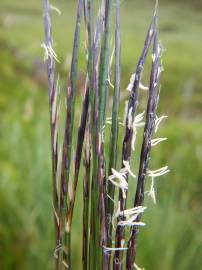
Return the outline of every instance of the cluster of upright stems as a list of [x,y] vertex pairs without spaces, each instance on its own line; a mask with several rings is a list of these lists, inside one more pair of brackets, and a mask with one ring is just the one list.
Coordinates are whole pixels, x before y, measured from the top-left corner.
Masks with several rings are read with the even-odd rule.
[[[49,0],[44,0],[44,13],[45,41],[43,45],[47,64],[50,113],[50,121],[52,156],[53,202],[56,238],[56,246],[54,254],[56,261],[56,269],[72,269],[71,262],[71,241],[72,221],[77,189],[78,180],[83,181],[83,256],[82,261],[84,270],[104,270],[139,269],[135,263],[137,248],[137,236],[139,232],[139,227],[145,225],[141,220],[141,216],[145,209],[144,205],[144,194],[149,194],[155,202],[154,178],[167,172],[167,167],[152,171],[148,169],[149,158],[151,147],[166,139],[164,138],[152,139],[153,133],[157,131],[158,125],[165,116],[157,118],[156,113],[159,96],[159,87],[160,75],[162,70],[161,61],[162,48],[159,42],[157,22],[158,21],[157,6],[146,36],[145,42],[135,71],[127,88],[130,92],[129,100],[126,104],[124,122],[120,122],[121,43],[120,34],[120,0],[99,0],[99,6],[97,11],[93,0],[78,0],[75,30],[71,64],[66,94],[66,113],[64,134],[61,147],[59,147],[59,139],[60,92],[55,70],[57,56],[53,49],[53,45],[51,29],[51,10],[56,8],[50,5]],[[86,36],[86,76],[83,101],[79,126],[75,128],[75,103],[77,92],[78,57],[79,53],[81,25],[84,20]],[[144,125],[144,130],[139,165],[139,170],[136,177],[130,169],[131,158],[134,153],[137,128]],[[145,63],[151,47],[152,51],[150,80],[148,88],[141,85],[141,80]],[[137,114],[139,94],[140,89],[147,90],[148,98],[144,124],[142,121],[144,114]],[[136,182],[136,189],[132,193],[134,197],[134,205],[127,210],[128,184],[130,179]],[[122,155],[118,155],[118,137],[120,124],[125,130],[122,141]],[[109,110],[108,102],[109,94],[109,88],[113,89],[113,104],[110,118],[106,117]],[[107,148],[105,132],[106,124],[111,124],[110,149]],[[110,39],[113,33],[114,28],[114,61],[110,54]],[[152,182],[150,191],[145,191],[145,180],[147,176],[151,177]],[[73,134],[77,134],[77,138],[74,159],[73,156]],[[125,233],[126,227],[130,229],[130,235],[127,240]],[[80,166],[83,157],[83,168],[82,173],[79,177]],[[114,80],[111,84],[112,74],[114,74]],[[112,16],[112,11],[115,11],[115,16]],[[118,163],[122,164],[119,170]]]

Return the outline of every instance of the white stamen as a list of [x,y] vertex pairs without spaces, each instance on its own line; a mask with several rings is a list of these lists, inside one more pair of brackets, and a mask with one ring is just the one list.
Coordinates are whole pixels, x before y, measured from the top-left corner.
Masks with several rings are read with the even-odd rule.
[[134,266],[136,270],[146,270],[144,268],[138,267],[134,262]]
[[152,199],[154,204],[156,204],[156,198],[155,191],[154,187],[151,187],[150,192],[149,190],[148,197],[149,195]]
[[135,118],[135,123],[136,125],[140,123],[142,124],[141,121],[143,120],[144,116],[144,112],[145,114],[144,110],[142,113],[138,114]]
[[119,215],[121,216],[125,215],[124,216],[128,217],[135,214],[135,215],[138,214],[143,213],[147,208],[148,207],[138,206],[136,207],[127,209],[123,211],[119,211]]
[[147,225],[143,222],[137,222],[125,221],[121,221],[116,225],[123,226],[144,226]]
[[127,219],[125,220],[119,221],[117,225],[122,226],[145,226],[145,223],[141,222],[139,222],[133,221],[137,219],[138,215],[144,212],[146,208],[147,207],[139,206],[137,207],[136,207],[122,211],[119,212],[119,216],[123,216]]
[[157,117],[156,115],[155,126],[155,131],[154,129],[155,133],[158,131],[159,126],[163,119],[167,118],[169,116],[164,115],[160,117]]
[[44,57],[44,61],[47,61],[50,56],[51,62],[53,61],[54,58],[55,60],[55,61],[60,63],[60,61],[58,59],[57,55],[51,46],[52,45],[46,45],[44,42],[43,44],[42,42],[41,47],[44,48],[45,52]]
[[167,138],[155,138],[157,139],[152,139],[151,142],[151,146],[154,146],[158,144],[163,141],[167,140]]
[[137,130],[135,129],[134,128],[133,133],[131,144],[132,150],[135,151],[135,146],[137,134]]
[[107,196],[114,204],[115,202],[114,198],[113,200],[112,198],[108,193]]
[[161,176],[171,171],[168,169],[168,166],[165,166],[159,169],[155,170],[151,171],[153,170],[148,170],[147,172],[149,177],[156,177]]
[[128,173],[134,178],[136,178],[136,175],[131,171],[129,161],[123,161],[124,166],[125,167],[121,169],[120,172],[123,173]]
[[103,245],[104,252],[105,254],[110,252],[113,251],[125,251],[129,249],[127,248],[122,247],[120,248],[112,248],[104,246]]
[[149,87],[145,86],[140,82],[139,84],[139,88],[142,90],[147,91],[149,90]]
[[62,263],[65,267],[66,269],[70,269],[69,268],[65,261],[62,261]]
[[130,82],[126,89],[131,92],[133,88],[134,83],[136,75],[136,73],[135,73],[131,75]]
[[145,192],[145,194],[146,194],[152,198],[150,199],[152,199],[154,204],[156,204],[156,198],[154,184],[154,177],[152,177],[150,190]]
[[135,149],[135,145],[137,134],[137,128],[142,127],[140,126],[144,126],[145,123],[143,122],[142,121],[144,117],[144,112],[143,112],[139,114],[135,117],[132,127],[133,129],[133,134],[132,138],[131,145],[133,152]]
[[61,15],[61,11],[56,7],[52,5],[50,5],[50,8],[55,11],[60,15]]
[[49,52],[47,47],[44,42],[43,44],[42,42],[41,47],[44,48],[45,52],[44,53],[44,61],[46,61],[47,60],[49,56]]
[[110,77],[109,76],[108,81],[109,85],[114,89],[114,86],[112,82],[111,81]]
[[131,128],[131,126],[134,130],[134,128],[143,126],[145,124],[142,121],[144,117],[144,113],[146,112],[143,112],[139,114],[136,116],[135,117],[133,122],[132,113],[132,108],[133,110],[132,106],[129,110],[128,117],[128,128]]
[[58,62],[59,62],[58,57],[57,59],[57,55],[51,46],[50,48],[49,46],[50,55],[52,55],[54,59]]
[[108,177],[109,181],[113,183],[116,186],[122,190],[124,200],[126,197],[125,189],[126,191],[128,188],[128,184],[124,176],[124,174],[119,172],[112,168],[112,175]]

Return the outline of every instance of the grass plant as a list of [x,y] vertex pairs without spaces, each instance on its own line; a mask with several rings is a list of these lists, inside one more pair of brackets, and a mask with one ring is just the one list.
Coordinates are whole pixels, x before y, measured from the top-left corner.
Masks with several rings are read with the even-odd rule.
[[[124,120],[120,122],[121,54],[121,26],[120,1],[100,0],[97,7],[93,0],[78,0],[75,30],[69,79],[67,83],[64,132],[61,149],[58,146],[59,118],[60,114],[59,101],[59,83],[56,79],[56,62],[58,62],[57,54],[53,51],[53,41],[51,25],[51,9],[61,13],[57,8],[50,5],[48,0],[44,0],[44,12],[45,42],[43,46],[45,50],[45,59],[47,63],[49,98],[52,158],[53,192],[53,201],[56,238],[56,247],[55,251],[56,263],[56,269],[71,269],[71,236],[73,215],[82,156],[84,167],[82,178],[83,186],[83,269],[98,270],[110,269],[119,270],[124,269],[131,270],[136,268],[137,236],[140,227],[145,225],[140,219],[145,210],[144,197],[147,193],[155,201],[155,195],[154,178],[168,172],[167,167],[152,171],[148,169],[151,147],[156,145],[165,140],[165,138],[152,139],[153,133],[157,131],[159,125],[164,116],[158,118],[156,112],[159,99],[160,77],[162,70],[161,62],[162,48],[158,36],[158,1],[155,10],[135,72],[131,77],[127,90],[130,92],[128,102],[126,102]],[[78,63],[82,17],[84,12],[84,26],[86,34],[86,69],[83,101],[80,113],[80,123],[77,127],[77,136],[75,158],[72,154],[74,148],[73,143],[73,134],[74,130],[78,75]],[[135,181],[136,177],[131,168],[131,158],[135,151],[137,128],[144,126],[139,169],[136,187],[132,194],[134,198],[134,205],[127,209],[128,186],[130,181]],[[149,87],[143,86],[142,81],[144,68],[151,46],[153,46]],[[139,91],[145,91],[147,97],[146,120],[143,124],[144,113],[137,114],[139,102]],[[121,161],[118,160],[118,141],[120,124],[126,130],[123,137]],[[152,178],[150,191],[145,190],[145,181],[147,176]],[[109,90],[113,89],[112,101],[112,108],[108,104]],[[107,124],[111,125],[110,139],[107,138]],[[110,44],[111,36],[114,40],[114,48],[111,53]],[[127,226],[131,229],[129,238],[126,231]],[[110,150],[106,148],[108,139],[110,143]],[[115,76],[112,84],[111,76]],[[122,163],[119,170],[118,162]],[[107,117],[110,111],[111,116]]]
[[[0,240],[0,265],[1,270],[54,269],[53,255],[56,244],[54,240],[54,224],[52,220],[50,153],[50,133],[48,116],[47,81],[43,61],[43,51],[40,45],[43,39],[41,1],[20,1],[2,0],[0,12],[1,81],[0,102],[1,122],[0,143]],[[160,1],[160,36],[167,49],[164,55],[165,72],[162,77],[161,101],[158,107],[158,114],[165,113],[170,116],[160,128],[160,136],[165,136],[170,139],[152,149],[150,164],[150,168],[161,168],[167,160],[172,172],[155,181],[158,192],[156,196],[157,204],[152,207],[150,197],[145,196],[145,204],[149,206],[141,219],[148,225],[141,229],[136,260],[136,264],[146,269],[165,270],[176,269],[180,270],[201,269],[201,221],[201,140],[202,136],[200,127],[201,119],[201,64],[202,60],[199,54],[201,41],[201,14],[190,1]],[[147,25],[150,19],[153,3],[148,0],[142,1],[124,1],[121,5],[122,53],[120,115],[122,120],[124,101],[129,93],[125,88],[141,50]],[[61,95],[66,90],[67,72],[70,67],[76,5],[76,1],[56,1],[52,0],[50,4],[57,5],[63,13],[59,16],[52,10],[54,46],[61,64],[57,64],[60,74]],[[82,190],[84,173],[82,165],[74,209],[72,229],[72,269],[82,269],[82,243],[81,218],[83,214]],[[79,120],[79,113],[84,94],[82,88],[84,64],[83,42],[81,42],[78,84],[78,94],[76,100],[75,123],[73,139],[76,143]],[[131,160],[132,170],[137,173],[139,164],[140,139],[142,128],[138,132],[136,148]],[[124,132],[123,126],[119,125],[117,169],[121,168],[121,151]],[[134,204],[134,183],[133,178],[129,182],[128,207]],[[111,125],[106,125],[106,155],[112,146],[109,142]],[[143,111],[142,95],[146,96],[146,92],[140,91],[138,113]],[[111,109],[113,89],[110,88],[108,101]],[[147,84],[147,63],[142,80]],[[62,98],[61,110],[64,108],[64,98]],[[150,178],[147,178],[146,185],[150,185]],[[130,229],[125,230],[127,238]],[[66,116],[61,111],[59,116]]]

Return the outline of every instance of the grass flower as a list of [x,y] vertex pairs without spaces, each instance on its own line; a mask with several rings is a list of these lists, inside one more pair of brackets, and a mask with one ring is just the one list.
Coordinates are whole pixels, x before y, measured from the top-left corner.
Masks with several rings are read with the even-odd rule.
[[156,177],[164,175],[170,171],[168,168],[168,166],[165,166],[161,168],[156,170],[147,170],[147,173],[149,177]]
[[50,5],[51,10],[55,11],[58,15],[61,15],[62,14],[61,10],[56,7],[52,5]]
[[60,63],[60,60],[59,62],[58,57],[56,53],[53,49],[51,45],[47,45],[44,43],[42,43],[41,46],[44,50],[45,51],[44,56],[44,61],[47,61],[50,56],[50,59],[54,59],[56,62]]
[[145,226],[145,223],[141,222],[137,222],[135,221],[139,215],[145,211],[146,207],[145,207],[139,206],[141,207],[136,207],[122,211],[119,212],[119,216],[125,217],[123,218],[125,219],[118,222],[118,226]]
[[128,184],[125,178],[125,173],[116,171],[116,170],[112,168],[112,175],[109,176],[108,179],[113,185],[121,189],[123,194],[123,197],[126,198],[126,192],[125,192],[128,188]]
[[155,146],[161,142],[167,140],[167,138],[154,138],[156,139],[152,139],[151,142],[151,146]]
[[162,120],[167,118],[169,116],[163,115],[161,117],[157,117],[156,115],[155,124],[155,131],[154,129],[155,133],[159,130],[158,129],[160,124],[161,124]]

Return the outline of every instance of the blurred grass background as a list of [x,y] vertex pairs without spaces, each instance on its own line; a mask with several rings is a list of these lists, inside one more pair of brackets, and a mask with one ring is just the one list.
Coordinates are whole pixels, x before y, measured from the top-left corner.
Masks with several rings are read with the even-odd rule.
[[[54,234],[52,220],[49,122],[46,71],[43,61],[43,51],[40,46],[43,40],[42,1],[22,1],[0,0],[0,7],[0,167],[0,270],[11,270],[53,269]],[[160,37],[166,49],[163,59],[165,68],[162,81],[161,99],[159,109],[159,114],[163,113],[169,115],[169,119],[162,125],[160,134],[170,139],[152,152],[151,168],[157,168],[168,164],[171,170],[170,174],[157,180],[158,191],[157,196],[158,204],[154,207],[148,200],[149,208],[144,217],[147,226],[141,230],[138,247],[138,264],[144,266],[146,270],[169,270],[173,269],[182,270],[197,270],[202,269],[202,209],[201,205],[202,183],[202,131],[201,124],[202,102],[202,5],[200,0],[190,1],[178,1],[162,0],[160,4]],[[122,2],[122,103],[124,108],[125,88],[135,67],[153,11],[154,1],[144,0],[128,0]],[[70,62],[76,1],[55,0],[51,2],[62,10],[62,16],[53,13],[54,39],[61,64],[57,65],[63,80],[63,91],[64,91],[68,67]],[[77,200],[76,214],[74,220],[73,251],[73,269],[81,269],[80,237],[82,208],[82,198],[81,190]],[[80,62],[80,81],[83,81],[84,61]],[[81,56],[84,50],[84,43],[82,43]]]

